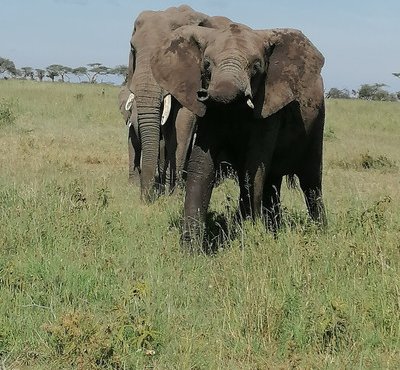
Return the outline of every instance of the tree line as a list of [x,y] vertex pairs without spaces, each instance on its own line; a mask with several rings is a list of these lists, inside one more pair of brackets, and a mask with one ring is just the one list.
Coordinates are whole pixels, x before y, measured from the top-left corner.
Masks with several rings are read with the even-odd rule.
[[[347,99],[355,98],[367,100],[382,101],[396,101],[400,100],[400,91],[395,93],[391,93],[384,88],[388,85],[381,83],[376,83],[374,84],[364,84],[357,90],[340,89],[336,88],[331,88],[326,94],[326,98]],[[400,78],[400,73],[391,73],[396,77]]]
[[128,67],[124,65],[119,65],[113,68],[102,65],[102,63],[90,63],[85,66],[74,68],[58,64],[54,64],[50,65],[44,69],[38,68],[34,68],[27,66],[17,69],[14,62],[6,58],[0,57],[0,77],[7,79],[10,78],[18,78],[36,80],[42,82],[46,77],[53,82],[57,80],[63,82],[68,81],[73,74],[78,80],[79,82],[96,83],[99,76],[113,75],[120,76],[124,79],[126,79]]
[[[13,61],[0,57],[0,76],[6,79],[11,78],[21,78],[42,81],[47,78],[54,82],[57,77],[59,81],[65,82],[72,75],[76,76],[79,82],[96,83],[99,76],[112,75],[120,76],[124,79],[124,83],[126,82],[128,67],[125,65],[119,65],[113,68],[107,67],[99,63],[90,63],[85,66],[74,68],[69,67],[58,64],[54,64],[50,65],[44,69],[34,68],[27,66],[17,69]],[[391,93],[384,89],[387,85],[380,83],[373,84],[363,84],[358,90],[354,90],[331,88],[326,94],[326,98],[347,99],[355,98],[367,100],[384,101],[396,101],[400,100],[400,91],[395,93]],[[391,73],[396,77],[400,78],[400,73]]]

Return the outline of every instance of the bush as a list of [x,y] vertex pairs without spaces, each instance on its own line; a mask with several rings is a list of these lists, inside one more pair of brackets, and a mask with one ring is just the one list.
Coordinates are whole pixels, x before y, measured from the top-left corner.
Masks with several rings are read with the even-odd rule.
[[5,99],[1,99],[0,102],[0,126],[10,125],[15,123],[16,117],[15,111],[16,105],[15,101]]
[[340,90],[336,88],[331,88],[326,95],[326,98],[341,99],[350,99],[350,94],[349,90],[345,89]]
[[390,93],[384,89],[383,88],[386,84],[380,84],[376,83],[371,85],[369,84],[363,84],[360,88],[358,92],[358,95],[360,99],[379,101],[397,101],[397,97],[396,94]]

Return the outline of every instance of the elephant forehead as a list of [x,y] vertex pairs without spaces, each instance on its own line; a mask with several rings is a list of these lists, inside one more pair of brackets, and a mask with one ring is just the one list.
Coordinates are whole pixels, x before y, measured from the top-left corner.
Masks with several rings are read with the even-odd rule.
[[219,52],[225,50],[229,50],[231,51],[236,49],[244,51],[248,54],[255,54],[262,53],[263,47],[263,43],[261,38],[256,34],[250,30],[246,28],[232,28],[226,29],[217,36],[213,44],[213,48],[214,48]]

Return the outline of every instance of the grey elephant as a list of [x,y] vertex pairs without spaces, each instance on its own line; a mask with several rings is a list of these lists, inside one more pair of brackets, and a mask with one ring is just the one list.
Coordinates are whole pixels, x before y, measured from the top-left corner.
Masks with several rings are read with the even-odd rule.
[[133,95],[125,85],[120,91],[118,97],[119,109],[123,117],[125,123],[128,128],[128,149],[129,177],[129,181],[134,183],[135,179],[140,179],[140,166],[141,150],[141,146],[139,138],[139,131],[137,119],[137,111],[136,106],[133,102]]
[[232,23],[223,30],[211,30],[199,27],[184,27],[175,31],[161,48],[152,57],[153,75],[160,85],[176,97],[180,103],[198,116],[197,135],[189,162],[184,209],[184,241],[191,246],[203,237],[205,219],[215,177],[214,173],[222,151],[237,172],[240,189],[240,211],[243,217],[258,217],[264,214],[271,228],[279,226],[281,216],[280,205],[280,193],[282,178],[286,175],[298,177],[311,218],[321,224],[326,224],[326,219],[321,189],[324,115],[324,103],[323,84],[320,73],[325,58],[299,30],[289,29],[255,30],[240,24]]
[[[207,15],[195,11],[187,5],[169,8],[164,11],[144,11],[136,19],[131,40],[131,49],[129,60],[127,86],[133,97],[131,103],[137,113],[138,139],[140,144],[134,154],[140,153],[140,160],[133,159],[140,163],[140,171],[141,193],[142,199],[147,200],[152,198],[155,181],[155,177],[158,167],[163,181],[167,183],[173,188],[177,179],[182,173],[195,127],[196,117],[192,112],[184,107],[161,87],[153,77],[150,65],[150,59],[153,52],[159,48],[172,31],[184,25],[201,25],[205,27],[213,27],[225,20],[221,18],[211,19]],[[161,142],[161,155],[160,152],[160,136],[165,140]]]

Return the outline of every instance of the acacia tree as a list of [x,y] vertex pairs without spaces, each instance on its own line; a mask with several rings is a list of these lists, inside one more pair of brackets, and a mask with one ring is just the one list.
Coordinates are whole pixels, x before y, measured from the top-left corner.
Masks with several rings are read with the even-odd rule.
[[99,75],[106,75],[110,73],[110,68],[104,66],[100,63],[91,63],[87,65],[91,68],[87,70],[86,75],[88,78],[89,83],[94,83],[98,82],[96,80]]
[[45,77],[46,71],[42,69],[35,69],[36,73],[36,76],[40,82],[42,82],[44,77]]
[[96,80],[99,75],[105,75],[110,74],[112,70],[108,67],[104,66],[100,63],[91,63],[87,65],[89,66],[89,68],[85,67],[84,66],[75,68],[71,70],[71,73],[75,74],[78,78],[80,82],[81,80],[81,76],[86,76],[88,82],[91,83],[95,83],[98,81]]
[[120,76],[124,79],[123,84],[124,85],[126,85],[127,81],[128,73],[128,67],[125,65],[119,65],[112,69],[111,69],[109,73]]
[[34,80],[34,75],[33,68],[31,67],[21,67],[22,74],[23,78],[31,78],[29,79]]
[[377,83],[373,84],[362,84],[358,92],[358,95],[360,99],[370,100],[383,101],[393,101],[397,100],[397,96],[394,94],[388,92],[388,91],[382,88],[388,86],[385,84],[379,83]]
[[345,89],[340,90],[337,88],[331,88],[326,95],[326,98],[341,99],[348,99],[350,98],[350,94],[349,90]]
[[[53,64],[49,66],[48,65],[47,70],[52,72],[52,76],[53,75],[55,76],[53,77],[60,76],[62,82],[65,82],[65,78],[67,77],[67,74],[72,72],[72,68],[57,64]],[[54,78],[52,78],[53,83],[54,82]]]
[[10,75],[14,78],[17,74],[18,73],[14,63],[10,60],[9,59],[0,57],[0,75],[3,74],[6,76],[6,74]]
[[87,72],[87,68],[85,67],[79,67],[72,69],[71,73],[75,75],[76,75],[80,82],[81,82],[81,76],[86,76]]
[[58,68],[54,68],[55,65],[51,65],[46,68],[46,76],[52,80],[53,83],[55,81],[55,77],[59,76],[59,73]]

